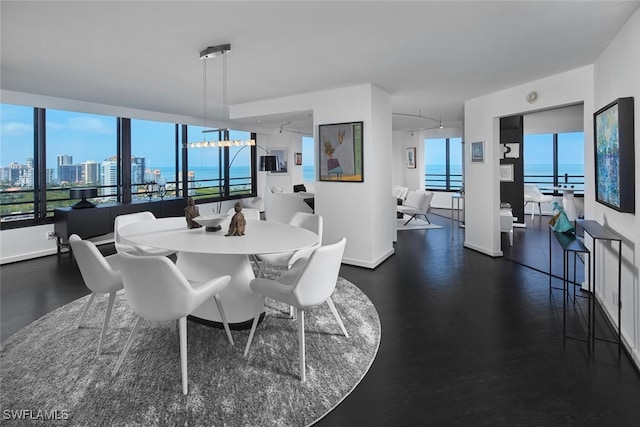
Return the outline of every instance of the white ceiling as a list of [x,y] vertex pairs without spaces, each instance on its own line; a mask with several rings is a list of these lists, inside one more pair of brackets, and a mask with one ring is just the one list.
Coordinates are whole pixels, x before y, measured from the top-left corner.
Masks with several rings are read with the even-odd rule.
[[[445,126],[461,126],[464,100],[593,63],[635,10],[640,2],[594,1],[441,1],[194,1],[1,1],[1,89],[187,116],[203,120],[203,61],[199,61],[199,52],[209,46],[230,43],[233,47],[227,59],[229,105],[370,83],[391,94],[393,112],[441,118]],[[221,117],[221,58],[207,60],[209,117]],[[261,125],[276,128],[289,121],[285,128],[310,132],[312,121],[307,111],[261,118]],[[394,130],[410,130],[437,126],[437,121],[395,115],[393,122]]]

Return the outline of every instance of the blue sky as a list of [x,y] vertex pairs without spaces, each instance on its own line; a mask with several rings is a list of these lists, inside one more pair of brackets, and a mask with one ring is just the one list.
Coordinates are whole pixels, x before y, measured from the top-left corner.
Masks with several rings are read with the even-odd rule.
[[[524,155],[528,164],[551,164],[553,153],[553,134],[536,134],[534,135],[525,135],[525,150]],[[558,149],[559,163],[568,164],[579,164],[583,163],[584,157],[584,134],[581,132],[559,134],[559,142]],[[428,140],[425,151],[426,155],[426,164],[442,164],[445,157],[445,148],[444,139],[434,139],[435,144]],[[452,160],[452,164],[461,165],[460,138],[451,138],[450,143]]]
[[[74,163],[92,160],[98,162],[116,154],[116,119],[112,117],[54,110],[47,110],[47,164],[49,168],[56,164],[56,156],[60,154],[72,154]],[[33,149],[33,108],[0,104],[0,121],[2,141],[0,152],[0,165],[5,166],[12,162],[25,163],[27,157],[32,157]],[[139,157],[146,157],[152,167],[169,166],[173,163],[174,149],[174,124],[167,123],[132,120],[132,155]],[[525,155],[527,163],[548,164],[551,160],[552,138],[550,134],[526,136]],[[564,133],[559,148],[560,163],[581,163],[583,158],[583,133]],[[313,166],[315,161],[312,138],[303,137],[303,166]],[[429,149],[436,163],[441,163],[440,159],[444,159],[444,144],[430,144]],[[189,141],[199,141],[205,135],[209,141],[212,134],[201,134],[202,127],[192,126]],[[246,166],[249,158],[241,153],[234,161],[234,165]],[[242,132],[236,135],[231,134],[232,139],[244,139],[246,134]],[[454,163],[460,152],[457,146],[452,154]],[[427,163],[431,163],[427,157]]]

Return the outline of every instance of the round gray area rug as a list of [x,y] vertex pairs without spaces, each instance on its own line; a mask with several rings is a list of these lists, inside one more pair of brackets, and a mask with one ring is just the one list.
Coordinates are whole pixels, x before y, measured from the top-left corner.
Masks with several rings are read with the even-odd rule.
[[[281,426],[307,426],[319,420],[338,404],[357,386],[372,364],[378,349],[381,334],[379,317],[371,301],[353,284],[340,278],[332,298],[351,337],[345,338],[326,304],[310,309],[305,317],[307,381],[301,384],[298,374],[298,351],[296,322],[288,317],[288,307],[267,298],[266,318],[258,328],[248,356],[242,356],[250,331],[231,330],[236,346],[230,345],[223,330],[188,321],[188,364],[189,394],[184,396],[181,390],[179,337],[175,322],[144,322],[117,375],[111,378],[111,372],[132,328],[135,317],[122,292],[117,296],[102,354],[97,357],[96,352],[107,300],[106,295],[99,295],[84,319],[85,327],[76,330],[76,321],[89,296],[81,298],[46,315],[6,340],[1,349],[2,387],[0,400],[4,424],[11,424],[11,417],[26,417],[33,423],[47,425],[96,425]],[[14,423],[25,425],[24,420]]]

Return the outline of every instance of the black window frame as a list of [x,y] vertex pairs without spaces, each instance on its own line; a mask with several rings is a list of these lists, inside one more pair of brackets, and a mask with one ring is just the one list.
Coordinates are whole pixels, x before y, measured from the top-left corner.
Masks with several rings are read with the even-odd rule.
[[[34,206],[33,218],[5,221],[0,221],[0,230],[4,230],[49,224],[53,223],[53,216],[47,210],[46,194],[47,190],[46,176],[46,108],[33,107],[34,149],[34,188],[28,192],[33,192]],[[119,160],[117,166],[117,203],[132,203],[131,184],[131,119],[117,116],[116,121],[117,146],[116,155]],[[224,153],[221,157],[222,191],[218,197],[199,198],[197,203],[206,203],[245,198],[257,196],[257,151],[256,146],[250,146],[251,154],[251,188],[250,193],[236,194],[230,194],[229,167],[229,147],[223,147]],[[176,183],[176,197],[183,198],[188,197],[188,168],[187,125],[175,123],[175,155],[176,179],[180,181]],[[257,134],[251,131],[251,139],[257,140]],[[228,139],[229,130],[224,130],[224,137]],[[161,200],[156,198],[152,202]],[[181,149],[181,161],[179,154]]]

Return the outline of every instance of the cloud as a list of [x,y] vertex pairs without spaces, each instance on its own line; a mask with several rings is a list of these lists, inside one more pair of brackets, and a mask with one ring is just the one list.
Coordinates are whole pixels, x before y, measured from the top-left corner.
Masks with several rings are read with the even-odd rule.
[[16,122],[9,122],[2,125],[2,134],[6,136],[21,136],[28,135],[33,133],[33,125],[31,124]]
[[73,117],[68,120],[68,124],[70,129],[74,131],[88,132],[93,133],[101,133],[105,134],[114,133],[115,129],[110,125],[106,125],[104,121],[100,119],[86,116],[76,116],[78,117]]

